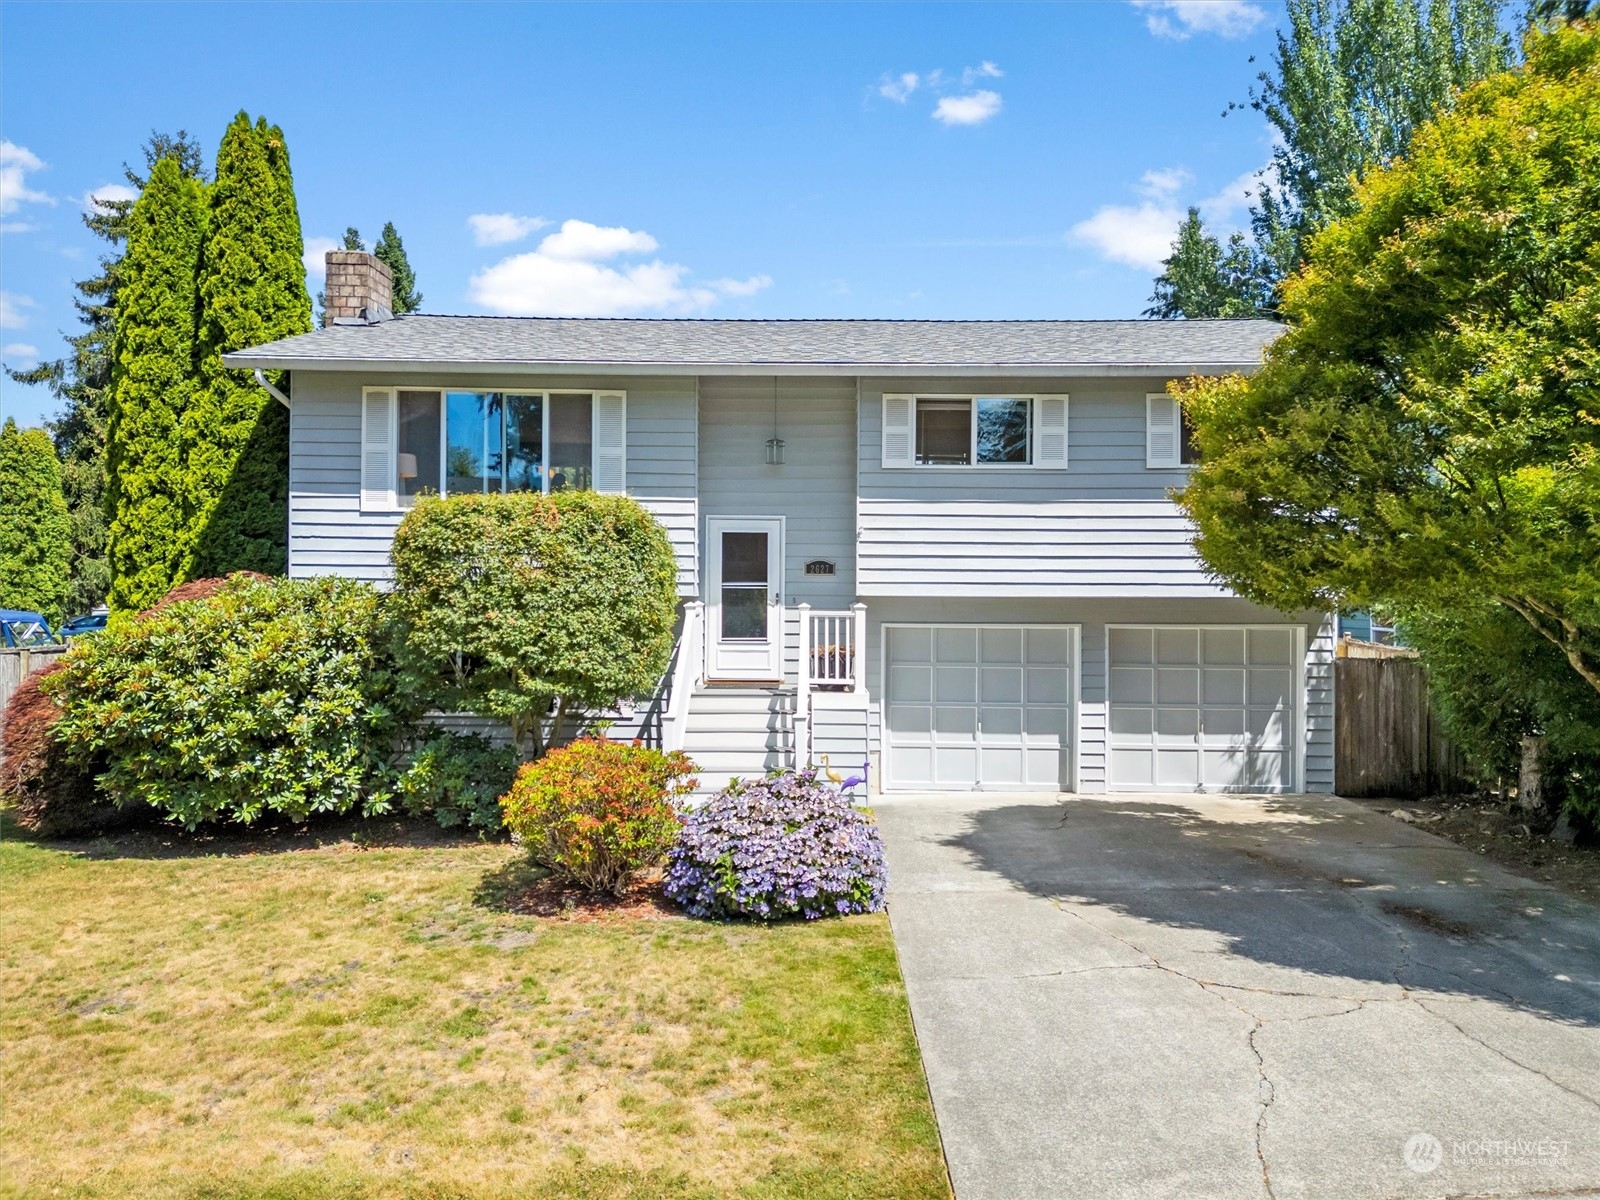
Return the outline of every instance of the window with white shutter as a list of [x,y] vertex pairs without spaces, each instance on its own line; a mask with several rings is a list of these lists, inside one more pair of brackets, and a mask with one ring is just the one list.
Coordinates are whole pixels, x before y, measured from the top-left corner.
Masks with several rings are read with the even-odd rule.
[[1068,397],[1064,395],[1043,395],[1035,398],[1035,443],[1034,465],[1041,468],[1064,469],[1068,464]]
[[396,495],[395,402],[393,389],[385,388],[362,388],[362,407],[360,477],[360,511],[393,511],[398,507]]
[[1146,402],[1147,468],[1175,468],[1182,466],[1182,432],[1180,406],[1169,394],[1147,394]]
[[913,397],[906,395],[884,395],[882,399],[882,466],[886,468],[910,467],[914,464],[913,447]]
[[626,394],[622,392],[595,392],[594,397],[593,420],[593,488],[599,492],[622,493],[626,491]]

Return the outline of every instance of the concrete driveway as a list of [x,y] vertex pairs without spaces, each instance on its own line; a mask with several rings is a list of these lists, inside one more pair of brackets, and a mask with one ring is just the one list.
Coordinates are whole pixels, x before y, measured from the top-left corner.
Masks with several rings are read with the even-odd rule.
[[889,910],[957,1200],[1224,1198],[1506,1197],[1600,1195],[1600,911],[1500,869],[1476,855],[1385,816],[1327,797],[1043,797],[962,794],[883,797],[875,801],[891,864]]

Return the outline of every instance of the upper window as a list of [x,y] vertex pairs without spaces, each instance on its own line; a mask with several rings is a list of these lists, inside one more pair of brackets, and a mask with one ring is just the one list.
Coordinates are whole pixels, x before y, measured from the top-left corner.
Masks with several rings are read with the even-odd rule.
[[366,388],[363,393],[362,508],[409,507],[421,493],[451,494],[575,489],[624,490],[624,394],[615,392],[488,392],[457,390]]
[[986,467],[1066,466],[1066,396],[887,396],[883,397],[883,462],[885,466]]
[[1193,431],[1186,413],[1175,399],[1166,393],[1147,394],[1146,401],[1147,468],[1169,468],[1190,465],[1198,461],[1198,449],[1194,442]]

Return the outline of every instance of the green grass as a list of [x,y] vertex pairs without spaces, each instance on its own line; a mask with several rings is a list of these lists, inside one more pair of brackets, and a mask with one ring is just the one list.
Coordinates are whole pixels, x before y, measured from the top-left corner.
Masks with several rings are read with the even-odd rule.
[[440,1197],[949,1197],[942,1160],[886,920],[878,916],[764,928],[661,919],[583,923],[510,915],[499,904],[523,871],[510,847],[415,839],[359,851],[347,836],[247,842],[144,834],[91,844],[0,844],[0,1040],[0,1193],[102,1197]]

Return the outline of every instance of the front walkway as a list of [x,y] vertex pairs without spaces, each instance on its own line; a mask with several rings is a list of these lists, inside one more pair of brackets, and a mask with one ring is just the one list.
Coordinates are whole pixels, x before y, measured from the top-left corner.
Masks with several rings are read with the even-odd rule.
[[892,873],[888,906],[957,1200],[1349,1198],[1600,1194],[1600,911],[1510,874],[1462,848],[1334,798],[1160,796],[1072,798],[962,794],[876,797]]

